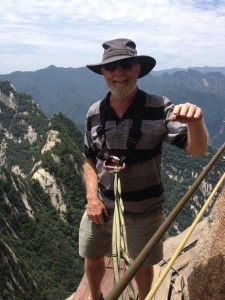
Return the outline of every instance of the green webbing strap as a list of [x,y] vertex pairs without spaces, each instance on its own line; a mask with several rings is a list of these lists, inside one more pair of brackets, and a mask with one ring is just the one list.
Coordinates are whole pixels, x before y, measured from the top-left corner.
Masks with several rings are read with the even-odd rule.
[[[119,174],[122,169],[119,165],[114,168],[114,186],[115,204],[113,220],[112,241],[112,254],[114,273],[114,279],[116,284],[120,279],[120,258],[124,259],[125,263],[125,270],[128,270],[130,263],[130,259],[128,253],[127,240],[126,229],[124,219],[124,208],[123,201],[121,195],[121,185],[120,178]],[[129,299],[134,300],[135,296],[134,290],[131,281],[128,286]],[[117,299],[121,300],[123,299],[122,295]]]

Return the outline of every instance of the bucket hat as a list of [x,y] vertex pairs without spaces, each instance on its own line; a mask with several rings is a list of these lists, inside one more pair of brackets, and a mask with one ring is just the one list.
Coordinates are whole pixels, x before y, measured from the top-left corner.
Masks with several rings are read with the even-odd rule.
[[102,45],[104,49],[103,58],[102,57],[102,62],[97,64],[90,64],[86,66],[92,71],[98,74],[102,75],[101,71],[101,67],[105,64],[129,58],[134,58],[138,60],[141,65],[141,70],[138,78],[144,77],[146,75],[154,68],[156,64],[156,60],[152,57],[145,55],[137,55],[136,44],[131,40],[123,38],[118,38],[120,39],[115,39],[110,41],[104,42]]

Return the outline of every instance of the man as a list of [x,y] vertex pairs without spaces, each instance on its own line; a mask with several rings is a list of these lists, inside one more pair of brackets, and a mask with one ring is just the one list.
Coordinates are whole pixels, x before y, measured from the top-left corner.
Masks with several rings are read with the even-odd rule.
[[[90,299],[94,300],[103,299],[101,291],[101,283],[105,270],[104,256],[111,250],[112,218],[114,203],[113,185],[114,177],[113,172],[109,172],[104,166],[105,158],[110,165],[110,155],[114,155],[126,163],[126,167],[121,173],[122,197],[125,209],[124,215],[127,233],[129,256],[134,260],[143,248],[163,222],[162,211],[162,204],[164,200],[163,190],[160,173],[162,142],[165,141],[183,149],[189,154],[196,156],[201,156],[206,152],[208,139],[201,109],[194,105],[187,103],[174,106],[167,98],[148,94],[138,89],[137,84],[137,79],[143,77],[153,69],[156,63],[154,58],[144,55],[137,55],[136,46],[133,41],[126,39],[117,39],[103,43],[104,52],[102,63],[93,65],[86,65],[90,70],[103,76],[108,87],[109,91],[105,99],[92,105],[87,114],[87,121],[84,153],[85,157],[84,170],[84,177],[86,185],[87,201],[86,211],[81,221],[79,237],[79,247],[80,255],[85,258],[85,268],[90,290]],[[155,247],[135,276],[140,300],[144,300],[150,289],[153,277],[153,265],[159,262],[163,257],[162,240]],[[128,140],[132,141],[133,136],[135,141],[135,147],[127,152]],[[132,126],[134,129],[132,138],[129,133]]]

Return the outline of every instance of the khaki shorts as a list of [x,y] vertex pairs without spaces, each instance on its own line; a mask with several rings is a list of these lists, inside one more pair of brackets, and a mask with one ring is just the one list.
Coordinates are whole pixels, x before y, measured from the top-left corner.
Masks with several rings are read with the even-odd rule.
[[[96,224],[89,220],[86,211],[82,218],[80,226],[79,235],[79,253],[81,257],[90,257],[102,255],[108,255],[110,256],[112,244],[112,227],[113,219],[112,212],[110,217],[107,218],[105,224],[103,225]],[[139,214],[125,214],[125,220],[127,235],[127,239],[129,255],[133,260],[136,258],[141,251],[164,221],[164,218],[161,210],[160,210],[147,216],[143,216]],[[163,257],[163,239],[161,239],[156,245],[153,249],[150,254],[147,258],[144,264],[155,264],[159,262]]]

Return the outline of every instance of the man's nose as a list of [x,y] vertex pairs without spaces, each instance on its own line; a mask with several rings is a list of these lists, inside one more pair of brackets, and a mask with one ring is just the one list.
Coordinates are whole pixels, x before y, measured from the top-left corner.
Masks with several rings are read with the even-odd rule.
[[114,72],[121,73],[124,71],[122,67],[117,63],[116,68]]

